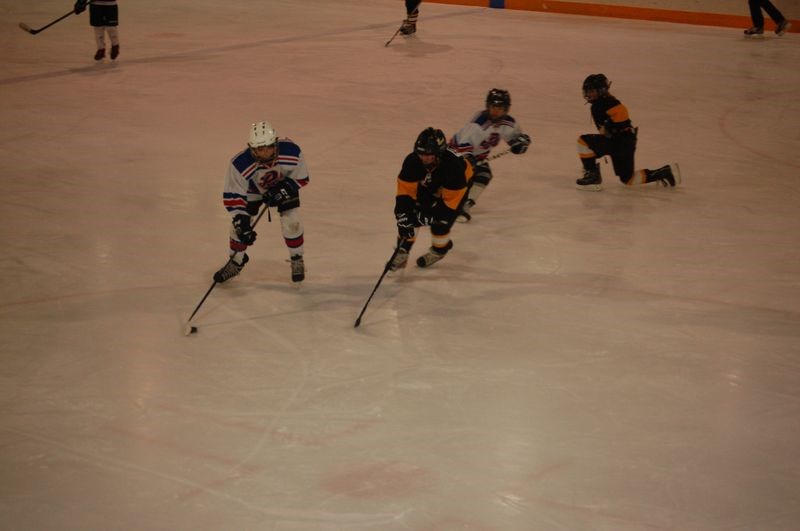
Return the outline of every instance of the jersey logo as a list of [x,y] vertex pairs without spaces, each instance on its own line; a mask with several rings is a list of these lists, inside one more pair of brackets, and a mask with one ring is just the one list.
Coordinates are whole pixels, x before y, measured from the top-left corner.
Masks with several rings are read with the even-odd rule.
[[281,179],[282,181],[282,176],[280,172],[276,167],[267,171],[261,176],[258,179],[258,184],[261,189],[266,189],[277,184]]

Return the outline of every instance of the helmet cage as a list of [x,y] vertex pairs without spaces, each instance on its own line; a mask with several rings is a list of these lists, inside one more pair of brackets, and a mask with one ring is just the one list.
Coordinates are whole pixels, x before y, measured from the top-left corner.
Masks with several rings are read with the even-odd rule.
[[491,106],[496,106],[503,107],[507,112],[509,109],[511,104],[510,93],[506,90],[494,88],[488,92],[486,99],[486,105],[487,109]]
[[[268,163],[275,159],[277,155],[277,136],[275,130],[268,121],[262,121],[251,124],[248,144],[252,154],[260,163]],[[273,154],[265,160],[256,155],[256,148],[269,147],[274,147]]]

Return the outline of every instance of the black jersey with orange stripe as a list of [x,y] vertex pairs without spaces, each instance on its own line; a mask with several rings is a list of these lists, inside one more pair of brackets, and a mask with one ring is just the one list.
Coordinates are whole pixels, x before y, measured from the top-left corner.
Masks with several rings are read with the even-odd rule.
[[417,208],[439,219],[445,220],[456,216],[460,204],[466,192],[468,183],[472,176],[472,167],[470,163],[449,150],[445,150],[435,168],[430,171],[424,167],[417,153],[411,153],[405,158],[397,180],[397,188],[395,213],[410,212]]
[[598,130],[604,130],[605,133],[612,136],[622,133],[633,132],[633,129],[628,110],[618,99],[611,95],[607,95],[597,99],[591,103],[591,114],[594,122]]

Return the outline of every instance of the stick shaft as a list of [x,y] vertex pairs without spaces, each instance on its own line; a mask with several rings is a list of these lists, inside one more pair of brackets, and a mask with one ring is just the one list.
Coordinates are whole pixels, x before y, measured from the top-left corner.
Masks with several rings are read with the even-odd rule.
[[[214,280],[213,282],[192,313],[187,320],[187,326],[198,311],[215,287],[218,283]],[[269,211],[269,207],[265,205],[265,208],[261,210],[252,225],[252,228],[255,228],[264,213]],[[230,263],[233,259],[238,253],[238,251],[231,256],[226,264]]]
[[360,325],[361,319],[374,295],[378,289],[382,281],[388,272],[391,265],[394,259],[399,252],[406,239],[400,239],[393,253],[387,262],[381,275],[356,320],[354,326],[356,328]]
[[399,33],[401,28],[398,28],[389,40],[385,43],[385,47],[388,47],[389,45],[395,38]]
[[507,150],[502,151],[490,156],[487,160],[494,160],[498,158],[502,157],[510,153],[510,149],[505,149]]
[[44,30],[66,18],[74,14],[74,10],[69,12],[54,20],[42,27],[37,29],[30,28],[27,24],[22,23],[21,22],[19,26],[24,30],[34,35]]

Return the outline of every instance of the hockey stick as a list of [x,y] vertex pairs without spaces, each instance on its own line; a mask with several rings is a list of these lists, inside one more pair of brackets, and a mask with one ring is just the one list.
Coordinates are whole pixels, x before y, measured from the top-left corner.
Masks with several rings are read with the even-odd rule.
[[494,160],[504,156],[512,152],[509,148],[505,150],[497,153],[493,155],[484,160],[489,161]]
[[37,29],[33,29],[29,26],[23,22],[19,22],[19,27],[30,34],[35,35],[44,30],[66,18],[74,14],[74,10],[71,11],[56,19],[46,25],[42,27]]
[[393,253],[387,262],[382,273],[370,295],[363,307],[354,324],[354,328],[356,328],[360,325],[362,317],[364,314],[370,302],[388,271],[393,261],[406,241],[406,238],[401,238],[398,243]]
[[[215,279],[192,313],[186,322],[183,332],[186,337],[198,331],[197,327],[192,326],[191,321],[210,294],[218,283]],[[271,216],[269,213],[269,205],[262,209],[251,226],[251,229],[255,227],[265,212],[267,212],[269,220],[271,221]],[[238,253],[238,250],[228,260],[223,268],[229,264]]]
[[395,38],[400,32],[402,28],[402,26],[398,28],[389,40],[385,43],[385,47],[388,47],[389,45]]

